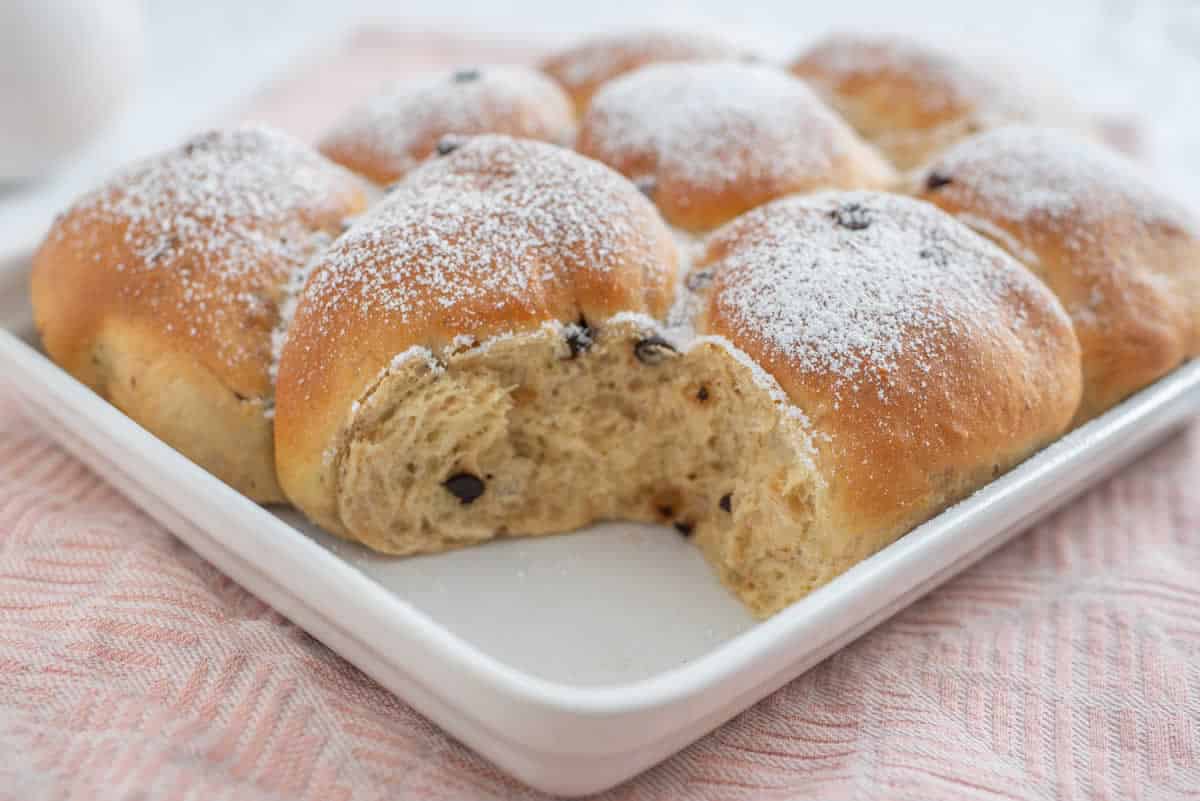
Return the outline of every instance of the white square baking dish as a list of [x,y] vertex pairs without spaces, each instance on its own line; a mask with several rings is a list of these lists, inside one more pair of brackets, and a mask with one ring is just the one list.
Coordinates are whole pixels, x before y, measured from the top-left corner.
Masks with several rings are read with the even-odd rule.
[[571,535],[496,543],[455,553],[396,560],[332,538],[307,525],[297,513],[259,507],[188,461],[52,364],[38,349],[27,303],[27,256],[0,266],[0,390],[12,394],[52,436],[212,563],[471,747],[516,777],[543,791],[576,796],[605,789],[660,761],[776,689],[997,547],[1116,468],[1166,437],[1200,411],[1200,362],[1190,362],[771,619],[756,624],[725,591],[696,550],[669,528],[610,523]]

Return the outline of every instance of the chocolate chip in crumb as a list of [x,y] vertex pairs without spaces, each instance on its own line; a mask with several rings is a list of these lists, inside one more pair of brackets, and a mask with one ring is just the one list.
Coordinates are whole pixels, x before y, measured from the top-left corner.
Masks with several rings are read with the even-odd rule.
[[871,225],[870,210],[859,203],[847,203],[833,210],[830,215],[839,226],[852,230],[862,230],[867,228]]
[[727,513],[731,513],[732,509],[732,498],[731,493],[725,493],[719,500],[719,508]]
[[936,190],[953,183],[953,178],[938,172],[932,170],[926,178],[925,185],[928,190]]
[[701,402],[705,402],[710,398],[708,387],[702,384],[696,395],[697,399]]
[[662,518],[669,518],[673,516],[674,508],[669,505],[659,505],[655,509]]
[[676,348],[660,336],[651,336],[640,340],[635,344],[634,354],[638,361],[648,365],[656,365],[660,364],[676,352]]
[[461,147],[462,142],[459,138],[450,136],[444,136],[436,143],[436,151],[439,156],[444,156],[449,154]]
[[686,521],[677,521],[674,523],[674,527],[683,537],[690,537],[694,530],[694,524]]
[[594,332],[589,325],[586,319],[581,315],[578,321],[566,327],[566,341],[570,351],[569,359],[574,359],[581,353],[590,349],[594,341]]
[[443,486],[460,501],[461,505],[470,505],[484,493],[486,486],[480,478],[470,473],[462,472],[451,476],[443,482]]
[[481,73],[479,69],[475,68],[457,69],[452,75],[452,79],[454,83],[466,83],[475,81],[481,79]]

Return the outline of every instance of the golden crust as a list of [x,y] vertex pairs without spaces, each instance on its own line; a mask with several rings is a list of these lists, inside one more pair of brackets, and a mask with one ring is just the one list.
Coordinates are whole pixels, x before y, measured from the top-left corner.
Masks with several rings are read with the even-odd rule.
[[199,135],[178,148],[133,167],[82,199],[56,221],[33,261],[32,296],[36,322],[46,352],[70,373],[239,490],[259,500],[281,500],[272,465],[270,430],[272,342],[287,279],[340,230],[343,218],[361,209],[366,201],[360,181],[297,142],[265,129],[247,128]]
[[665,64],[650,66],[608,84],[595,97],[581,123],[576,145],[580,152],[604,162],[635,181],[653,199],[669,223],[690,231],[707,231],[758,205],[788,194],[831,188],[886,188],[897,179],[889,165],[834,114],[803,83],[772,67],[723,62],[703,64]]
[[481,136],[414,171],[322,258],[303,293],[280,362],[277,398],[276,442],[280,480],[289,499],[319,521],[337,531],[327,454],[342,434],[351,409],[398,355],[416,346],[436,355],[463,342],[534,330],[547,323],[576,324],[586,337],[586,320],[603,320],[621,310],[663,316],[673,296],[677,255],[673,239],[651,205],[632,185],[604,166],[557,146],[499,136]]
[[846,565],[864,557],[1003,472],[1061,434],[1069,424],[1080,397],[1079,347],[1065,312],[1051,293],[1010,256],[931,206],[894,195],[858,192],[785,198],[748,213],[711,235],[690,281],[706,285],[697,331],[724,337],[764,368],[811,423],[819,470],[829,483],[829,507],[818,513],[830,530],[841,531]]
[[453,146],[453,135],[502,134],[565,145],[573,134],[574,114],[570,100],[554,81],[534,68],[518,66],[483,66],[406,80],[396,83],[349,112],[322,138],[318,149],[329,158],[379,184],[388,184],[398,179],[442,147]]
[[1071,315],[1083,351],[1084,395],[1076,423],[1084,423],[1200,352],[1200,225],[1194,215],[1157,189],[1133,165],[1099,145],[1061,132],[1010,126],[961,142],[917,177],[919,194],[1009,249],[1048,284]]
[[790,66],[791,72],[809,83],[866,139],[878,147],[902,170],[916,167],[965,136],[1005,122],[1028,121],[1080,124],[1075,115],[1061,98],[1050,98],[1050,90],[1011,68],[986,69],[940,49],[897,35],[868,35],[839,33],[826,37],[798,57]]
[[552,55],[542,63],[541,68],[564,88],[571,98],[578,114],[582,115],[596,91],[606,82],[644,66],[655,63],[715,61],[751,58],[745,51],[714,35],[695,32],[647,30],[597,36]]

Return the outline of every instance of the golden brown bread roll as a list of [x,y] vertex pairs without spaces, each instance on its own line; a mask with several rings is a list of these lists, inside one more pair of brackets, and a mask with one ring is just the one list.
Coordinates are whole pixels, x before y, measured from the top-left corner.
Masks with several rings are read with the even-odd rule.
[[439,149],[454,146],[454,136],[495,133],[565,144],[573,135],[574,115],[569,98],[552,80],[536,69],[519,66],[486,66],[465,68],[396,82],[349,112],[333,126],[318,144],[322,154],[379,184],[392,183]]
[[[392,463],[402,452],[386,455],[362,469],[392,470],[385,488],[367,498],[368,487],[347,488],[348,453],[380,433],[363,422],[375,409],[399,405],[402,394],[414,390],[399,379],[448,352],[499,336],[553,332],[563,359],[588,346],[588,321],[606,319],[622,309],[662,316],[672,298],[676,266],[675,243],[648,200],[618,174],[563,147],[499,136],[481,136],[415,170],[325,254],[301,298],[280,362],[276,440],[280,480],[290,500],[326,528],[392,553],[436,549],[431,535],[408,545],[425,530],[378,528],[356,522],[375,516],[444,514],[428,531],[478,528],[451,503],[418,510],[412,493],[433,487],[438,502],[442,500],[443,467],[433,468],[449,443],[432,441],[409,455],[422,469],[415,475]],[[498,388],[489,403],[451,393],[423,410],[428,425],[454,426],[462,417],[490,413],[507,388]],[[427,356],[389,365],[411,349]],[[454,432],[486,440],[488,431]]]
[[745,211],[783,195],[826,188],[883,188],[896,180],[890,166],[798,80],[777,69],[766,66],[721,62],[650,65],[609,83],[598,92],[581,122],[576,149],[609,165],[635,181],[653,199],[669,223],[692,232],[712,229]]
[[687,62],[750,59],[750,55],[730,42],[710,33],[661,30],[641,30],[595,36],[552,55],[543,62],[542,69],[559,83],[571,97],[578,114],[582,114],[598,88],[610,80],[652,63]]
[[276,439],[280,479],[290,499],[321,526],[379,550],[401,554],[437,551],[510,535],[554,533],[611,517],[666,522],[696,540],[728,585],[758,614],[773,613],[997,475],[1061,433],[1073,415],[1080,392],[1079,351],[1069,321],[1050,292],[1006,253],[929,205],[898,196],[854,192],[784,199],[750,212],[714,235],[666,322],[676,256],[669,233],[634,187],[599,164],[549,145],[485,136],[414,171],[325,255],[301,298],[280,366]]
[[1079,346],[1063,309],[1044,286],[1005,253],[927,204],[888,194],[851,192],[784,198],[748,213],[712,235],[690,278],[699,295],[696,330],[725,339],[778,382],[793,409],[803,416],[814,452],[812,476],[797,484],[794,473],[757,474],[759,462],[749,461],[740,468],[755,478],[743,485],[756,502],[745,506],[734,493],[732,526],[699,529],[698,541],[727,583],[756,611],[769,614],[826,582],[1026,458],[1065,431],[1080,398]]
[[43,346],[53,359],[140,424],[243,493],[259,501],[282,501],[274,470],[271,423],[273,340],[279,336],[288,285],[305,264],[339,232],[344,218],[365,206],[363,186],[357,179],[307,147],[281,134],[258,127],[200,134],[181,146],[122,172],[57,219],[33,262],[32,301]]
[[898,167],[904,170],[916,167],[961,138],[997,125],[1020,121],[1083,127],[1082,116],[1050,86],[1009,66],[983,64],[901,35],[836,33],[821,40],[791,63],[792,72],[809,83],[867,140],[879,148]]
[[1195,215],[1158,189],[1134,165],[1095,142],[1061,132],[1012,125],[967,139],[941,156],[917,176],[918,193],[1010,250],[1051,287],[1072,317],[1083,352],[1084,392],[1076,423],[1085,422],[1179,365],[1183,360],[1200,354],[1200,223]]

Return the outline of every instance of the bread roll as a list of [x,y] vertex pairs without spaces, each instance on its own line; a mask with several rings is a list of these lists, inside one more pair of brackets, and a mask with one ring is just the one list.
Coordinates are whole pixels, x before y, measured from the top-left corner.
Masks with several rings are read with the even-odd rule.
[[1195,214],[1168,196],[1134,165],[1096,142],[1066,133],[1012,125],[965,140],[935,161],[915,178],[918,193],[1008,249],[1049,285],[1071,316],[1083,351],[1084,395],[1075,423],[1085,422],[1179,365],[1183,360],[1200,354],[1200,225]]
[[573,137],[574,115],[569,98],[552,80],[535,68],[516,66],[487,66],[465,68],[396,82],[349,112],[322,138],[319,148],[328,158],[380,184],[391,184],[435,152],[456,146],[456,136],[495,133],[565,144]]
[[[532,371],[585,352],[592,342],[590,324],[624,310],[662,316],[673,295],[677,257],[673,239],[649,202],[621,176],[564,148],[500,136],[481,136],[415,170],[325,254],[301,298],[280,363],[276,441],[281,482],[290,500],[327,529],[391,553],[413,553],[492,536],[497,522],[479,515],[515,476],[497,477],[487,501],[468,509],[441,485],[458,473],[487,474],[464,449],[487,447],[512,399],[512,385],[492,386],[486,376],[463,383],[435,380],[445,372],[440,360],[460,351],[478,359],[477,344],[506,337],[512,342],[535,339],[542,347],[522,369]],[[578,496],[553,501],[585,511],[590,501]],[[420,435],[402,446],[404,432]]]
[[671,237],[646,200],[614,172],[565,150],[498,137],[481,137],[415,171],[326,254],[302,296],[280,366],[276,437],[280,479],[290,499],[321,526],[376,549],[399,554],[434,552],[504,536],[551,534],[611,518],[664,522],[697,542],[725,582],[759,615],[775,612],[1002,472],[1063,432],[1080,397],[1079,351],[1069,321],[1051,293],[1010,256],[929,205],[897,196],[853,192],[784,199],[751,212],[715,233],[668,314],[676,261]]
[[648,66],[609,83],[598,92],[582,120],[577,142],[578,150],[609,165],[635,181],[653,199],[669,223],[694,233],[711,229],[752,208],[787,194],[827,188],[880,188],[890,185],[896,177],[884,160],[799,81],[780,70],[766,66],[721,62],[701,64],[663,64]]
[[249,497],[266,502],[283,500],[275,475],[272,440],[273,386],[273,347],[281,333],[288,290],[307,263],[339,233],[344,218],[361,210],[366,200],[360,181],[307,147],[279,133],[258,127],[199,134],[181,146],[129,168],[80,200],[56,221],[33,261],[32,297],[36,322],[45,350],[56,362],[153,433]]
[[879,148],[897,167],[906,170],[916,167],[955,142],[975,132],[1018,121],[1078,128],[1086,127],[1085,117],[1042,76],[1034,77],[1013,66],[967,58],[900,35],[836,33],[821,40],[792,63],[791,71],[811,85],[867,140]]
[[598,88],[610,80],[652,63],[694,62],[728,60],[749,60],[753,57],[744,50],[718,36],[709,33],[661,30],[642,30],[595,36],[554,54],[543,62],[542,69],[559,83],[571,97],[578,114],[582,114]]

